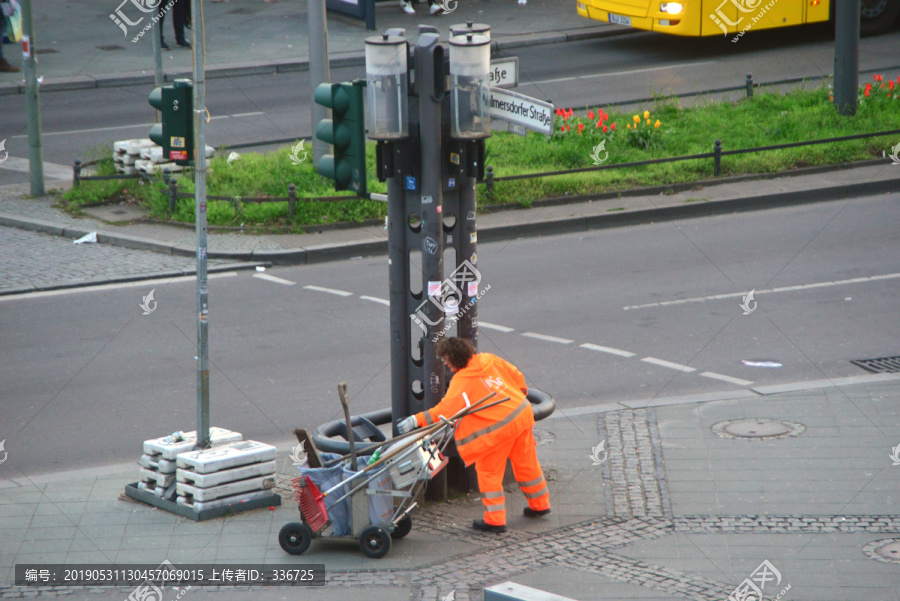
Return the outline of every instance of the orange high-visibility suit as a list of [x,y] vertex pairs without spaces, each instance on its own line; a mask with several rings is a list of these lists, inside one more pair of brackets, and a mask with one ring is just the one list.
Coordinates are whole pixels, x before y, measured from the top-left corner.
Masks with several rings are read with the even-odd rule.
[[456,372],[442,401],[433,408],[415,415],[419,428],[440,421],[440,416],[448,418],[467,406],[476,402],[492,392],[497,392],[497,396],[485,403],[489,404],[506,396],[511,397],[507,401],[462,418],[455,432],[456,446],[460,456],[467,466],[474,463],[485,512],[484,523],[498,526],[506,524],[505,499],[503,481],[507,457],[511,462],[514,475],[532,510],[542,511],[550,508],[550,495],[536,453],[536,444],[533,436],[534,416],[529,402],[525,397],[527,390],[523,374],[513,365],[490,353],[480,353],[472,356],[467,366]]

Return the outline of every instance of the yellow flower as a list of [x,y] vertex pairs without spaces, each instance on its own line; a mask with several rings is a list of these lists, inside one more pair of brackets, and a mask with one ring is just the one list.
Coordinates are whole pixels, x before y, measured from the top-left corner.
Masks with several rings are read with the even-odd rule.
[[635,124],[637,124],[640,122],[640,118],[638,115],[634,115],[633,118]]
[[646,119],[646,124],[649,125],[651,124],[651,122],[649,118]]
[[657,119],[655,123],[654,124],[654,128],[659,128],[659,127],[661,124],[661,122]]
[[645,110],[643,116],[646,120],[648,118],[650,114],[648,110]]
[[630,125],[632,124],[627,124],[627,129],[629,129],[630,130],[632,126]]

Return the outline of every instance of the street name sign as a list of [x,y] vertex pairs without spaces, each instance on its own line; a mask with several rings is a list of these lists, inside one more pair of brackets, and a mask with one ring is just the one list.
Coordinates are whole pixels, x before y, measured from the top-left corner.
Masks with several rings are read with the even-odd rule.
[[554,106],[549,103],[532,98],[524,95],[499,88],[494,87],[490,88],[490,110],[491,118],[509,122],[548,135],[552,135],[553,129]]
[[518,57],[504,57],[506,58],[497,59],[490,61],[490,77],[489,82],[491,87],[513,87],[518,86],[519,81],[518,72]]

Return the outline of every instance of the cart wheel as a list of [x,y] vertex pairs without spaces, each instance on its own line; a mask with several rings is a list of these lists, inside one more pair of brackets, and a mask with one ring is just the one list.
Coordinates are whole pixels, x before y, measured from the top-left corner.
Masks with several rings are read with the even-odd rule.
[[278,539],[280,545],[285,552],[294,555],[299,555],[305,552],[310,545],[312,537],[310,529],[303,523],[287,523],[280,531]]
[[365,528],[361,534],[360,539],[360,547],[362,551],[367,557],[374,558],[380,558],[384,556],[389,552],[391,545],[391,538],[386,529],[379,526],[372,525]]
[[412,528],[412,522],[410,516],[404,516],[397,524],[394,529],[393,533],[390,535],[394,539],[400,539],[404,537],[410,533]]

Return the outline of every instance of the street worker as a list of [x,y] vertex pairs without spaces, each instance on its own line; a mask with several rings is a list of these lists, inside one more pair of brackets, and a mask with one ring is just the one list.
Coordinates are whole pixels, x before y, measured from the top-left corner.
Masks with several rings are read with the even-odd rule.
[[550,496],[536,453],[536,444],[533,436],[534,416],[529,402],[525,397],[527,390],[523,374],[512,364],[490,353],[476,353],[472,344],[462,337],[443,338],[436,346],[436,354],[454,373],[447,392],[439,404],[431,409],[406,418],[396,423],[400,434],[441,421],[440,416],[448,418],[493,392],[498,393],[485,406],[507,396],[509,400],[463,417],[455,431],[456,449],[467,467],[474,463],[484,508],[484,519],[473,522],[474,529],[489,532],[503,532],[507,529],[503,481],[507,459],[511,462],[514,476],[529,503],[523,514],[529,518],[550,514]]

